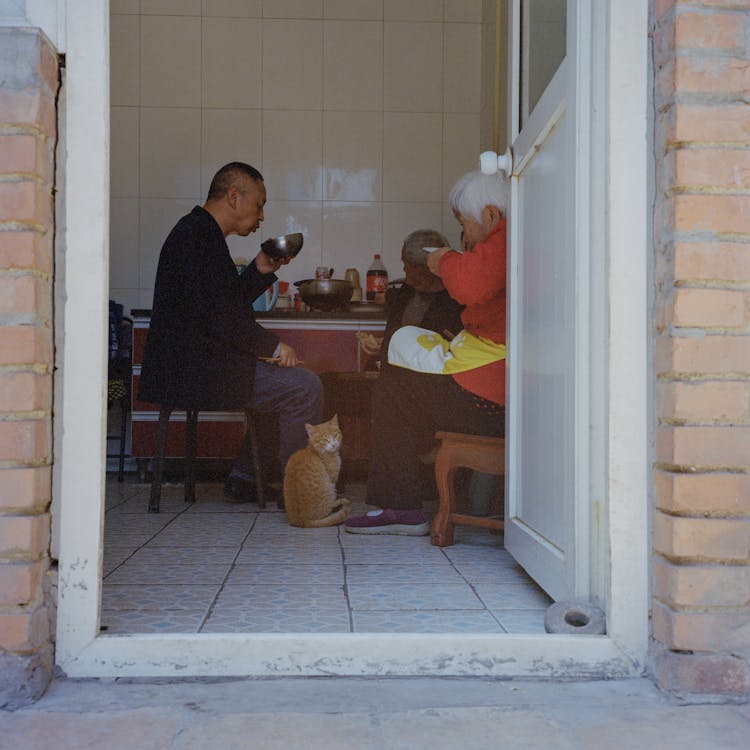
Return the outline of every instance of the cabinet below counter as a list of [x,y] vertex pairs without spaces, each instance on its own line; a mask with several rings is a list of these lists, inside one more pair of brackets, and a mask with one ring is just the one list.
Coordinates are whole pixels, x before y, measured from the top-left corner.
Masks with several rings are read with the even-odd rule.
[[[359,331],[382,332],[385,327],[385,312],[381,309],[376,312],[356,313],[329,313],[282,311],[256,314],[256,320],[266,329],[274,331],[284,343],[292,346],[305,367],[319,374],[335,372],[344,373],[359,373],[365,370],[368,358],[361,351],[357,337]],[[131,314],[134,325],[132,399],[132,456],[139,460],[139,472],[144,473],[143,461],[153,456],[158,422],[159,406],[138,400],[137,395],[143,354],[150,321],[150,310],[133,310]],[[238,411],[200,412],[198,420],[198,458],[233,459],[237,454],[244,431],[244,414]],[[346,460],[365,460],[369,455],[369,424],[362,418],[347,416],[341,419],[345,437],[343,456]],[[171,417],[166,449],[167,457],[183,457],[185,412],[174,412]]]

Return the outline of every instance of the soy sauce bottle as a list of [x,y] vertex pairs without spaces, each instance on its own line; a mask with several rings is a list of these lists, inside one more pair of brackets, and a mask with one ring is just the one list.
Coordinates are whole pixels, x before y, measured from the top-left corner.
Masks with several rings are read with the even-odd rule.
[[388,281],[388,275],[387,270],[381,260],[381,255],[375,252],[373,261],[367,271],[366,278],[366,297],[369,302],[384,302],[384,296],[387,289]]

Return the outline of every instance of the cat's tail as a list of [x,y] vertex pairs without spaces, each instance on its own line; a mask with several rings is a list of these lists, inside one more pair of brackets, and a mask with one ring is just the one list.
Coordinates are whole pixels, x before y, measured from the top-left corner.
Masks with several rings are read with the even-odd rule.
[[338,510],[321,519],[312,520],[308,520],[304,523],[304,527],[309,528],[315,528],[332,526],[340,524],[345,521],[349,514],[351,506],[351,502],[345,498],[340,498],[336,501],[342,506]]

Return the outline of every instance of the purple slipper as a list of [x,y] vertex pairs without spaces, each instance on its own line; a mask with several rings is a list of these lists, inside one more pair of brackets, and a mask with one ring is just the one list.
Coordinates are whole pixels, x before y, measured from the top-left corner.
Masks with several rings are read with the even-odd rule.
[[423,511],[415,509],[406,510],[386,509],[370,511],[364,515],[347,519],[344,524],[345,530],[350,533],[367,534],[381,534],[423,536],[429,533],[430,525]]

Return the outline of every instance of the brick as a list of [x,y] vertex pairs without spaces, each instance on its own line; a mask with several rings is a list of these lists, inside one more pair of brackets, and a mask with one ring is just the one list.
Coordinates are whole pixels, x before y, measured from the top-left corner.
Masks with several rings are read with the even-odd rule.
[[16,276],[4,276],[0,274],[0,316],[11,316],[26,315],[30,320],[38,320],[42,322],[50,321],[51,317],[52,287],[51,280],[41,278],[34,274],[29,273]]
[[696,515],[711,514],[730,516],[750,516],[750,474],[724,473],[685,474],[656,470],[654,474],[654,483],[656,498],[656,507],[671,513]]
[[662,382],[657,385],[658,405],[657,412],[660,417],[702,422],[715,420],[729,422],[750,419],[750,382],[731,382],[717,381],[704,383],[684,382]]
[[9,182],[0,182],[0,221],[16,221],[44,227],[51,226],[52,222],[52,198],[50,186],[35,180],[24,180]]
[[22,653],[36,649],[48,640],[50,632],[48,614],[45,607],[41,606],[29,612],[9,613],[0,613],[0,648],[10,652]]
[[728,148],[724,149],[692,148],[690,149],[678,149],[674,152],[675,162],[675,174],[674,187],[683,190],[694,188],[722,188],[740,190],[750,190],[750,151]]
[[653,637],[672,649],[717,652],[728,652],[734,650],[746,651],[750,636],[750,608],[746,607],[724,611],[676,611],[655,600],[653,604]]
[[657,337],[655,353],[655,366],[658,375],[672,373],[685,376],[698,374],[708,377],[715,375],[750,375],[750,347],[747,336],[736,336],[711,335],[699,337]]
[[746,94],[750,89],[750,66],[747,60],[738,58],[714,57],[679,57],[675,59],[673,68],[674,82],[674,88],[681,93],[698,94],[702,93],[710,95],[725,94],[729,95]]
[[750,690],[750,666],[745,658],[735,654],[721,653],[687,653],[677,652],[659,646],[652,648],[651,661],[652,673],[657,683],[662,690],[683,694],[706,695],[719,695],[746,698]]
[[0,173],[34,173],[39,159],[39,140],[36,135],[32,134],[18,133],[20,134],[0,135]]
[[674,20],[675,28],[675,47],[680,50],[695,49],[702,51],[712,48],[728,50],[737,49],[744,52],[744,28],[740,18],[734,13],[716,11],[709,14],[684,12],[677,15]]
[[658,463],[700,468],[735,469],[750,470],[750,427],[740,426],[677,426],[659,425],[656,434],[656,455]]
[[41,590],[41,582],[42,576],[47,566],[47,561],[38,560],[34,562],[0,563],[0,607],[17,607],[29,604]]
[[674,231],[679,232],[709,232],[733,234],[750,234],[750,197],[731,195],[702,195],[682,194],[675,196],[674,214],[675,218]]
[[674,106],[674,132],[671,137],[678,142],[717,143],[744,143],[750,139],[750,119],[747,115],[747,104],[728,104],[703,105],[679,103]]
[[729,565],[678,565],[656,557],[653,564],[654,586],[653,593],[655,597],[671,607],[744,606],[750,599],[750,571],[747,566]]
[[16,468],[0,469],[0,512],[9,512],[13,511],[19,513],[36,509],[43,510],[47,508],[51,499],[51,466],[46,466],[30,468]]
[[50,533],[50,517],[48,513],[30,516],[0,516],[0,555],[8,557],[22,557],[26,559],[37,559],[44,556],[49,551]]
[[52,375],[29,372],[0,372],[0,411],[15,412],[42,410],[50,409],[52,401]]
[[25,463],[48,463],[51,458],[51,419],[0,421],[0,461],[15,461]]
[[[674,278],[681,281],[726,281],[750,283],[750,244],[725,242],[707,243],[685,243],[676,244],[674,256]],[[750,173],[750,157],[747,164]]]
[[682,288],[675,291],[673,309],[673,324],[678,327],[699,328],[744,328],[748,322],[748,317],[750,296],[745,291],[735,290]]
[[56,111],[52,94],[35,89],[11,90],[4,88],[0,88],[0,125],[7,125],[21,129],[27,129],[32,132],[37,132],[52,138],[56,132]]
[[742,561],[750,559],[750,519],[694,518],[667,515],[658,511],[654,515],[653,544],[655,551],[667,557],[693,560]]
[[0,326],[0,365],[48,364],[52,362],[52,332],[50,328],[36,325],[12,325],[8,326]]
[[53,254],[51,233],[44,234],[34,231],[24,231],[18,232],[10,231],[8,232],[0,232],[0,270],[36,270],[48,274],[52,272],[52,260]]

